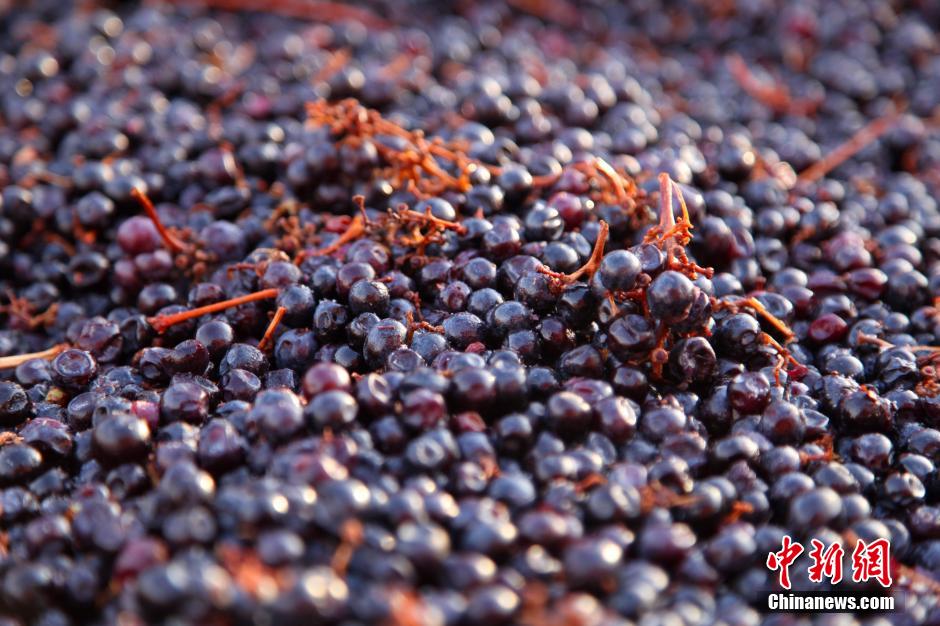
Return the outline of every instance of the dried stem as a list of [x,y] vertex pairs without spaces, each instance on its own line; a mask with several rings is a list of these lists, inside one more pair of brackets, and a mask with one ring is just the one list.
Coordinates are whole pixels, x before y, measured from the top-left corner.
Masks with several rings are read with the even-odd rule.
[[601,158],[595,156],[594,164],[598,171],[609,180],[613,187],[619,203],[625,206],[630,200],[630,195],[627,190],[628,186],[633,187],[632,181],[626,181],[611,165]]
[[556,183],[557,183],[563,174],[559,173],[554,173],[536,176],[533,176],[532,181],[532,187],[537,189],[539,188],[550,187]]
[[649,513],[652,509],[661,507],[668,508],[679,506],[695,504],[698,500],[698,496],[683,494],[678,494],[657,481],[654,481],[640,489],[640,498],[641,510],[645,513]]
[[273,339],[273,336],[277,328],[286,312],[286,307],[278,306],[270,323],[258,345],[259,350],[264,350],[270,343]]
[[[318,22],[335,23],[345,21],[354,21],[375,29],[387,29],[391,26],[388,21],[365,9],[343,3],[324,0],[200,0],[199,5],[220,10],[235,11],[257,11],[301,19],[314,20]],[[187,4],[187,0],[169,0],[177,4]]]
[[761,340],[766,344],[771,346],[776,349],[780,358],[780,362],[774,370],[775,383],[780,386],[780,373],[787,363],[793,365],[796,369],[805,371],[805,366],[795,359],[790,352],[770,335],[766,333],[761,333]]
[[414,63],[414,54],[407,51],[399,54],[388,63],[384,65],[377,70],[378,75],[384,78],[391,79],[399,76],[407,70]]
[[729,70],[732,76],[746,93],[756,100],[778,113],[786,113],[803,116],[811,114],[819,107],[820,102],[813,100],[794,100],[785,84],[781,83],[770,85],[756,77],[743,59],[737,53],[728,57]]
[[397,590],[390,599],[390,615],[387,622],[388,626],[423,626],[428,623],[428,618],[425,607],[420,597],[415,591],[409,590]]
[[343,522],[340,531],[340,544],[335,552],[331,561],[331,567],[339,576],[344,576],[354,551],[361,543],[363,539],[363,531],[362,524],[356,519],[351,518]]
[[[899,346],[913,352],[927,352],[927,355],[916,356],[916,362],[920,369],[922,379],[914,389],[917,394],[924,397],[932,397],[940,395],[940,372],[935,364],[940,358],[940,346],[919,345]],[[884,349],[899,347],[894,344],[883,339],[860,332],[858,336],[859,343],[874,345]]]
[[351,57],[350,50],[343,48],[330,54],[329,57],[313,78],[313,83],[323,82],[327,81],[332,77],[348,63]]
[[[648,231],[644,238],[644,243],[654,243],[671,254],[672,248],[671,244],[686,245],[691,239],[690,231],[692,228],[691,221],[681,188],[670,177],[666,172],[659,173],[660,197],[659,222]],[[673,209],[673,194],[675,190],[683,215],[679,223],[675,220]]]
[[[768,311],[758,299],[751,297],[731,302],[712,297],[711,302],[715,310],[723,309],[738,312],[740,308],[746,306],[754,309],[756,314],[767,320],[774,328],[784,336],[784,344],[792,341],[795,337],[795,333],[781,320]],[[805,366],[795,359],[787,348],[767,333],[761,333],[760,339],[763,343],[772,347],[776,350],[779,356],[779,361],[774,370],[775,382],[780,385],[780,373],[787,364],[794,366],[794,371],[805,371]]]
[[828,462],[838,458],[834,450],[833,437],[831,433],[827,433],[808,443],[818,446],[822,449],[822,453],[817,453],[811,454],[805,451],[800,451],[800,460],[803,465],[817,461],[823,461]]
[[357,239],[365,233],[365,224],[362,215],[357,215],[352,218],[347,229],[333,242],[329,245],[325,247],[310,253],[313,256],[325,256],[333,253],[337,251],[344,245]]
[[588,279],[591,279],[598,269],[603,258],[604,251],[609,234],[609,225],[605,220],[599,220],[599,230],[591,256],[587,262],[580,268],[566,277],[567,282],[572,282],[577,279],[586,274]]
[[277,297],[278,289],[271,288],[204,306],[176,313],[155,316],[147,319],[157,333],[162,333],[168,328],[174,325],[209,314],[217,312],[248,303]]
[[583,266],[574,272],[569,274],[562,274],[551,270],[544,266],[539,267],[539,272],[548,275],[564,284],[571,284],[586,274],[589,281],[598,269],[603,258],[604,250],[609,234],[609,225],[602,219],[599,223],[599,230],[595,244],[590,258]]
[[577,5],[569,3],[563,0],[553,0],[549,2],[542,0],[509,0],[507,4],[520,11],[532,15],[547,22],[568,28],[581,28],[581,13]]
[[4,369],[13,368],[33,359],[49,359],[53,358],[71,346],[63,342],[43,351],[3,357],[0,357],[0,369]]
[[414,322],[414,330],[423,330],[434,333],[439,334],[444,334],[443,326],[437,326],[433,325],[428,322],[424,321]]
[[18,297],[11,290],[8,295],[10,301],[9,305],[0,306],[0,312],[4,312],[8,314],[12,320],[16,320],[20,323],[25,325],[28,329],[33,330],[45,325],[51,324],[55,321],[59,305],[58,303],[52,303],[44,312],[37,314],[33,313],[31,303],[25,298]]
[[[605,203],[619,204],[631,212],[635,208],[634,199],[637,195],[637,188],[632,180],[623,176],[605,160],[595,156],[590,160],[573,164],[571,168],[593,182],[598,187],[601,194],[599,200]],[[561,174],[542,177],[538,180],[539,186],[554,184],[552,177],[559,178]]]
[[441,219],[432,215],[430,209],[427,209],[425,213],[421,213],[407,208],[401,209],[396,213],[402,218],[428,224],[436,228],[447,230],[453,230],[461,235],[467,232],[466,227],[457,222]]
[[18,444],[23,442],[23,437],[13,432],[6,431],[1,433],[0,434],[0,447],[4,447],[8,445]]
[[669,354],[665,347],[666,342],[669,336],[669,327],[664,323],[660,323],[657,332],[656,345],[650,352],[651,372],[656,380],[661,380],[664,367],[668,361]]
[[817,181],[880,137],[894,126],[899,116],[897,112],[875,119],[858,131],[849,139],[819,161],[806,169],[798,175],[798,181],[804,183],[811,183]]
[[[655,244],[667,253],[667,267],[681,272],[694,280],[700,273],[710,278],[714,273],[713,269],[700,266],[689,259],[685,248],[692,239],[691,231],[693,227],[681,187],[666,174],[659,174],[660,196],[659,221],[644,235],[644,244]],[[673,192],[677,197],[682,213],[682,218],[676,222],[673,209]]]
[[723,525],[733,524],[739,521],[743,516],[754,512],[754,506],[747,502],[742,500],[737,500],[732,503],[731,508],[722,521]]
[[672,196],[673,186],[671,178],[668,174],[663,172],[658,175],[660,190],[660,209],[659,222],[657,226],[659,235],[669,232],[675,227],[675,221],[672,204]]
[[168,230],[162,223],[152,203],[144,192],[137,188],[133,188],[130,193],[141,205],[147,215],[154,224],[159,234],[167,248],[176,253],[182,252],[186,250],[187,246]]
[[[446,143],[439,139],[427,139],[421,130],[408,130],[393,122],[382,117],[379,112],[364,107],[355,100],[348,99],[337,103],[330,103],[323,100],[307,104],[308,125],[328,127],[339,143],[355,144],[370,140],[388,167],[378,172],[380,176],[386,177],[397,185],[407,187],[420,197],[438,195],[449,190],[464,192],[470,188],[470,174],[474,168],[482,167],[495,174],[500,172],[499,167],[491,166],[467,156],[465,142],[453,141]],[[459,174],[454,175],[444,169],[438,159],[452,163]],[[383,141],[381,136],[399,138],[402,143]]]
[[221,565],[229,572],[235,585],[254,598],[269,599],[281,592],[290,584],[291,578],[285,572],[266,565],[262,562],[255,551],[241,548],[230,544],[223,544],[216,549],[216,555]]
[[781,320],[768,311],[760,301],[753,297],[748,297],[741,303],[754,309],[757,313],[763,317],[778,331],[785,337],[785,341],[789,342],[795,337],[795,333]]
[[598,473],[592,473],[587,476],[576,483],[574,487],[576,492],[580,494],[583,494],[597,486],[606,484],[607,480],[606,477]]
[[881,338],[863,333],[859,332],[858,337],[859,343],[875,345],[886,349],[895,347],[893,344]]

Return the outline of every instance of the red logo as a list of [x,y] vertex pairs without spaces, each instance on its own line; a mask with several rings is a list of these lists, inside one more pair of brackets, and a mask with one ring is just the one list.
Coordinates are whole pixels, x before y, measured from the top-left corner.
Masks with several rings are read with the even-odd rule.
[[822,583],[824,578],[828,578],[832,584],[838,584],[842,579],[843,559],[845,552],[841,544],[833,543],[827,549],[821,541],[812,538],[811,543],[813,549],[808,553],[813,562],[809,569],[809,578],[811,582]]
[[865,582],[874,579],[884,587],[889,587],[892,582],[890,570],[890,544],[886,539],[882,538],[867,543],[859,538],[852,555],[853,581],[858,582]]
[[804,550],[803,546],[797,542],[793,542],[789,535],[785,535],[782,540],[782,547],[780,551],[769,553],[766,562],[768,568],[773,571],[779,570],[779,584],[785,589],[790,589],[791,585],[789,573],[789,567],[800,555]]
[[[856,583],[874,580],[886,588],[892,584],[890,562],[890,542],[882,538],[869,542],[859,539],[854,547],[851,557],[852,579]],[[812,548],[808,554],[812,562],[808,569],[809,581],[820,584],[827,578],[831,584],[837,584],[842,581],[845,550],[840,543],[834,543],[828,546],[816,539],[811,539]],[[784,535],[780,551],[768,553],[766,564],[769,569],[778,572],[779,584],[784,589],[791,589],[789,568],[804,551],[803,544],[793,541],[789,535]]]

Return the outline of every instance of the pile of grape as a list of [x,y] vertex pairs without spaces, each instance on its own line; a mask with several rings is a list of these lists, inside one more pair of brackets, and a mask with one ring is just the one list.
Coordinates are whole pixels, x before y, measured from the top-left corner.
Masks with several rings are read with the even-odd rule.
[[[107,3],[36,0],[0,12],[0,625],[317,624],[624,626],[940,624],[940,43],[936,3],[839,0],[405,2],[382,0],[356,5],[310,0]],[[874,590],[895,597],[896,612],[863,616],[769,613],[766,595],[781,586],[767,559],[787,538],[844,547],[889,540],[891,588],[848,579],[830,586],[807,578],[808,549],[789,569],[794,590]]]

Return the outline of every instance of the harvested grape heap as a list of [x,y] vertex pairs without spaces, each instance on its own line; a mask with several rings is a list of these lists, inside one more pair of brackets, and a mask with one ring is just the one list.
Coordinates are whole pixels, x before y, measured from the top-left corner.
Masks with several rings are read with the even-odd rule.
[[[151,2],[114,7],[36,0],[0,14],[0,613],[2,625],[177,624],[623,625],[914,624],[940,622],[940,146],[940,14],[930,1],[901,10],[885,0],[573,3],[564,0],[442,3],[213,0],[205,6]],[[780,583],[766,562],[785,537],[845,546],[888,538],[898,612],[887,615],[769,615],[764,594]],[[807,578],[808,551],[789,569],[794,589],[827,589]],[[846,577],[838,589],[881,588]]]

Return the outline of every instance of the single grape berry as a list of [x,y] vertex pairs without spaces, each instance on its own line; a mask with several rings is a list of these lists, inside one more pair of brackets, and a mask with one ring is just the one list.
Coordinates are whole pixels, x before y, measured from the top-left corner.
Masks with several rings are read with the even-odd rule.
[[633,289],[641,269],[640,261],[634,254],[626,250],[618,250],[606,254],[601,261],[597,276],[604,288],[610,291],[629,291]]
[[692,282],[684,275],[672,270],[668,270],[663,272],[654,279],[647,289],[646,297],[650,312],[652,316],[668,324],[680,322],[688,316],[694,300],[696,288]]

